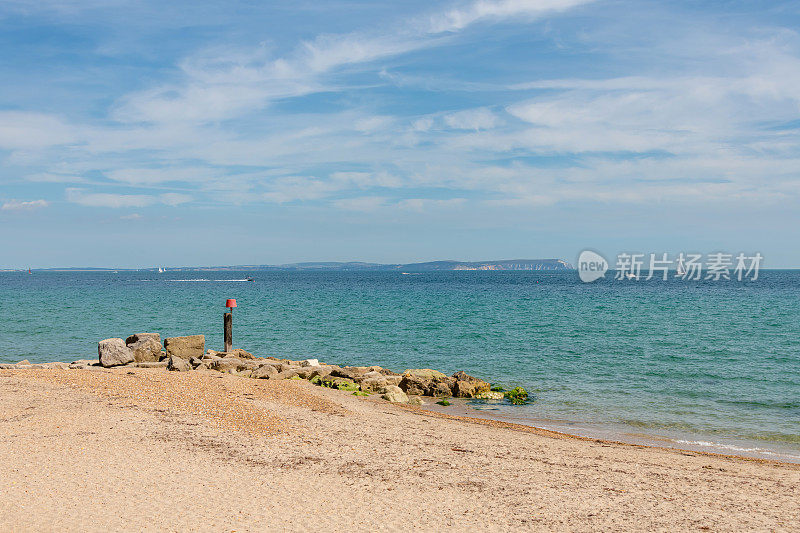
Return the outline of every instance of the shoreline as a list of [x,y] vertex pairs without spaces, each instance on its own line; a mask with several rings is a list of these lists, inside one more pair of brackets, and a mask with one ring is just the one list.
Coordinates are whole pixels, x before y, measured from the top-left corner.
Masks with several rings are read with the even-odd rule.
[[[515,418],[506,413],[496,414],[490,409],[476,409],[469,406],[468,402],[476,398],[448,398],[453,404],[444,408],[435,403],[443,398],[409,394],[412,405],[400,403],[396,405],[436,416],[473,421],[488,421],[537,432],[541,435],[559,435],[581,440],[693,453],[713,456],[728,457],[790,465],[800,465],[800,457],[794,449],[784,450],[776,443],[753,442],[751,447],[746,448],[731,444],[702,439],[711,437],[699,433],[682,435],[691,440],[655,433],[635,433],[627,431],[623,424],[619,425],[570,420],[555,420],[520,416]],[[35,370],[40,369],[67,369],[96,367],[103,368],[96,360],[79,360],[68,364],[63,362],[29,363],[25,360],[18,363],[0,363],[0,373],[5,369]],[[160,368],[167,366],[167,359],[157,364],[145,363],[141,366]],[[291,360],[271,357],[265,358],[254,357],[258,360],[271,362]],[[584,432],[570,431],[569,425],[584,425]],[[226,355],[209,349],[209,354],[203,354],[204,359],[211,354]],[[343,369],[335,365],[316,363],[320,365]],[[239,371],[218,370],[236,375]],[[736,444],[745,444],[745,439],[740,438]],[[381,367],[343,367],[348,369]],[[236,350],[253,358],[248,352]],[[467,376],[467,378],[486,383],[481,380]],[[129,368],[128,364],[115,368]],[[221,357],[210,355],[216,360]],[[297,364],[301,361],[291,361]]]
[[[264,524],[290,530],[460,530],[517,531],[568,529],[573,531],[688,529],[790,529],[800,520],[795,491],[800,484],[800,465],[708,453],[698,453],[593,439],[504,422],[437,413],[418,407],[352,395],[299,380],[253,380],[211,371],[165,372],[154,369],[117,367],[76,370],[0,370],[0,434],[6,445],[0,448],[0,459],[7,482],[6,505],[0,512],[0,528],[14,530],[263,530]],[[409,517],[409,507],[420,512]]]
[[401,408],[408,410],[422,416],[428,416],[460,421],[473,424],[485,425],[534,434],[548,438],[565,439],[627,447],[657,450],[676,453],[684,455],[688,453],[694,456],[705,456],[793,467],[800,469],[800,462],[796,462],[734,454],[690,449],[674,446],[662,446],[654,444],[639,443],[582,435],[549,429],[547,428],[485,417],[450,414],[423,406],[405,405],[397,405]]
[[[522,428],[530,428],[540,431],[544,434],[563,435],[584,440],[654,448],[745,459],[795,465],[800,465],[800,453],[793,450],[783,450],[773,442],[757,443],[761,447],[743,448],[725,442],[707,441],[687,441],[670,436],[655,433],[628,433],[622,425],[606,424],[581,421],[568,421],[526,417],[511,417],[505,414],[492,414],[492,411],[470,408],[464,401],[459,404],[459,413],[447,413],[453,406],[444,408],[432,403],[417,408],[437,415],[476,420],[487,420]],[[583,425],[586,433],[581,433],[562,427],[572,425]],[[705,438],[705,435],[687,433],[684,437]],[[696,442],[704,442],[704,444],[693,444]],[[744,441],[736,443],[744,445]],[[769,448],[770,444],[776,447]]]

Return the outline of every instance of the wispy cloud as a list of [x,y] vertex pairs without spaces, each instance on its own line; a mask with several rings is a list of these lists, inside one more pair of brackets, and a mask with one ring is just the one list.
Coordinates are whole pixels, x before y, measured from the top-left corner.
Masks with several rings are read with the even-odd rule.
[[178,193],[166,193],[158,195],[117,194],[111,193],[97,193],[87,192],[81,189],[71,188],[66,190],[66,197],[67,201],[83,206],[94,207],[119,208],[145,207],[157,204],[162,204],[170,206],[175,206],[192,201],[193,198],[189,195]]
[[5,211],[24,211],[47,207],[49,203],[42,199],[27,201],[21,201],[12,199],[2,204],[1,209]]

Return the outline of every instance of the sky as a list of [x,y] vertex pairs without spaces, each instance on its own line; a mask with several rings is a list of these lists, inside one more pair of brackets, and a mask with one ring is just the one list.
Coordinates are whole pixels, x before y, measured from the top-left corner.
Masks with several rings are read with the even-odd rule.
[[0,13],[0,268],[88,266],[129,267],[248,264],[356,260],[396,263],[441,259],[574,258],[587,247],[611,257],[620,252],[761,252],[765,267],[800,267],[800,3],[740,1],[508,0],[369,2],[354,0],[271,2],[243,1],[3,0]]

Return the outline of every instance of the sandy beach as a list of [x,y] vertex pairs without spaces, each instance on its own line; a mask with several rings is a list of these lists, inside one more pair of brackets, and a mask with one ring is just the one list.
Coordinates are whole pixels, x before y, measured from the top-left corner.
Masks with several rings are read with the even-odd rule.
[[0,529],[7,531],[174,531],[355,530],[359,531],[510,530],[797,530],[800,523],[800,466],[564,437],[509,424],[452,418],[321,387],[299,380],[252,380],[211,371],[177,372],[139,368],[96,369],[87,370],[0,370],[0,471],[3,505],[0,509]]

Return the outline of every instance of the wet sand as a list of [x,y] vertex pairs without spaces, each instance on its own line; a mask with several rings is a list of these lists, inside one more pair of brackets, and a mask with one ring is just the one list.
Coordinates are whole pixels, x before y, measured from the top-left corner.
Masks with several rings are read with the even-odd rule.
[[447,416],[318,387],[301,380],[253,380],[212,372],[167,372],[161,369],[124,368],[81,370],[0,370],[0,474],[3,504],[0,508],[0,530],[24,531],[191,530],[236,531],[293,530],[595,530],[797,530],[800,519],[800,466],[575,438],[507,423]]

